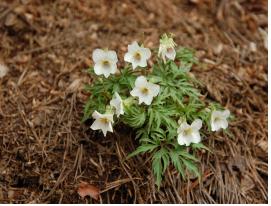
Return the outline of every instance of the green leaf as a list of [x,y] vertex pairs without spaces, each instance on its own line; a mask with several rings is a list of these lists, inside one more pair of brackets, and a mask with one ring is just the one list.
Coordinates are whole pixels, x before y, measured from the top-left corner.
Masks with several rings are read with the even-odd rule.
[[136,150],[127,156],[127,160],[128,159],[132,157],[141,153],[150,152],[152,152],[156,147],[157,149],[158,145],[146,144],[144,145],[139,146]]
[[200,174],[197,167],[194,163],[189,160],[187,160],[183,158],[181,158],[182,161],[189,171],[193,172],[196,176],[200,178],[201,175]]
[[170,164],[169,157],[167,153],[166,153],[162,155],[163,166],[163,170],[162,173],[164,173],[169,165]]
[[161,149],[155,152],[152,158],[152,166],[154,174],[156,178],[156,183],[158,187],[159,188],[160,188],[160,184],[162,179],[162,174],[164,173],[170,162],[169,159],[168,152],[165,148],[161,148]]
[[178,153],[181,157],[192,160],[196,162],[200,161],[193,155],[192,155],[185,151],[178,151]]
[[171,160],[174,166],[180,174],[184,180],[185,178],[185,174],[184,169],[180,160],[179,155],[176,151],[170,151],[169,156],[170,154]]
[[122,122],[126,124],[133,128],[138,128],[142,127],[145,122],[146,118],[146,115],[143,109],[137,106],[129,106],[131,107],[126,108],[128,107],[125,108],[125,112],[123,116],[122,117]]
[[194,54],[196,52],[191,49],[185,48],[181,48],[177,50],[176,55],[176,59],[182,60],[180,61],[185,64],[185,65],[190,64],[198,63],[198,61]]
[[160,187],[162,179],[162,166],[161,159],[159,158],[155,158],[152,163],[152,167],[154,175],[156,178],[156,184],[158,187],[159,190],[160,188]]
[[152,108],[149,108],[148,113],[149,116],[147,117],[149,118],[148,125],[148,133],[149,133],[152,126],[153,121],[154,117],[153,111]]
[[201,143],[193,143],[192,146],[193,149],[204,149],[212,153],[212,151],[207,147]]

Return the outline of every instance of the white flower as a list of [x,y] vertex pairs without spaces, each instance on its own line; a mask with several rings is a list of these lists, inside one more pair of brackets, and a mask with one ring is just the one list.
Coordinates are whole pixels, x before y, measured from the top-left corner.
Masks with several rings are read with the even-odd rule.
[[202,121],[199,119],[195,119],[191,125],[190,125],[185,122],[181,123],[181,124],[177,131],[178,135],[178,136],[177,140],[179,145],[184,145],[188,146],[192,143],[198,143],[202,140],[201,139],[199,131],[202,126]]
[[115,92],[114,96],[116,97],[114,98],[110,101],[110,105],[115,108],[115,112],[118,118],[121,114],[124,114],[123,103],[122,99],[121,98],[117,92]]
[[176,52],[174,48],[175,47],[169,47],[169,49],[168,47],[164,53],[164,54],[165,57],[163,58],[167,57],[169,59],[174,60],[176,56]]
[[94,111],[92,115],[92,116],[95,120],[91,126],[90,128],[94,130],[98,130],[101,129],[103,133],[105,137],[107,132],[107,131],[112,132],[113,132],[112,124],[113,122],[113,114],[100,114],[99,112],[95,111]]
[[160,40],[160,44],[159,48],[158,55],[159,56],[163,59],[164,62],[166,62],[166,56],[169,59],[174,60],[176,56],[176,52],[174,48],[176,45],[176,44],[173,39],[174,38],[168,37],[165,33]]
[[128,46],[128,52],[125,54],[124,59],[127,63],[128,62],[132,64],[132,68],[134,69],[139,66],[140,67],[146,67],[147,65],[147,60],[151,57],[151,53],[150,49],[142,47],[140,47],[136,41],[129,45]]
[[216,111],[216,110],[212,112],[211,117],[211,130],[213,131],[217,131],[221,129],[221,128],[226,129],[228,127],[228,123],[227,119],[230,115],[230,111],[228,110],[220,111]]
[[98,49],[95,49],[93,52],[92,57],[95,64],[94,66],[94,70],[97,75],[103,75],[107,78],[110,74],[112,74],[116,73],[117,69],[117,62],[118,60],[117,55],[115,51]]
[[140,76],[136,79],[134,88],[130,93],[131,95],[135,97],[139,97],[139,103],[140,105],[143,101],[146,105],[150,105],[154,97],[158,95],[160,90],[160,86],[159,85],[148,82],[146,78],[144,76]]

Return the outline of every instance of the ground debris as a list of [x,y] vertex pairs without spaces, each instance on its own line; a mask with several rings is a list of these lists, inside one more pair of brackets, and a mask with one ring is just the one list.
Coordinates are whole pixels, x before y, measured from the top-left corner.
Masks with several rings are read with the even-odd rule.
[[81,182],[78,187],[78,194],[83,198],[87,197],[85,196],[90,196],[92,198],[96,200],[98,200],[100,192],[100,191],[96,186],[89,184],[85,182]]
[[[267,0],[234,1],[200,0],[112,1],[102,1],[98,0],[86,1],[61,0],[57,1],[9,0],[1,0],[0,5],[0,143],[0,203],[85,203],[89,201],[84,190],[81,198],[74,186],[82,179],[94,188],[94,202],[108,203],[267,203],[267,85]],[[83,105],[89,95],[83,90],[84,84],[90,82],[91,78],[86,71],[92,64],[91,54],[94,48],[107,48],[117,50],[120,61],[118,65],[123,65],[123,56],[129,43],[136,40],[149,47],[158,46],[160,35],[165,32],[174,33],[176,41],[179,45],[195,49],[200,64],[192,68],[192,72],[203,84],[203,94],[227,107],[236,116],[230,127],[233,137],[228,137],[223,133],[216,133],[207,138],[203,143],[213,151],[213,154],[205,153],[201,155],[201,168],[204,175],[201,182],[193,179],[182,180],[175,170],[170,169],[164,179],[160,191],[155,187],[148,156],[140,156],[124,161],[124,157],[135,149],[138,145],[129,129],[124,127],[116,128],[118,135],[112,134],[105,138],[98,133],[90,130],[91,120],[81,124]],[[104,188],[99,195],[99,188]]]

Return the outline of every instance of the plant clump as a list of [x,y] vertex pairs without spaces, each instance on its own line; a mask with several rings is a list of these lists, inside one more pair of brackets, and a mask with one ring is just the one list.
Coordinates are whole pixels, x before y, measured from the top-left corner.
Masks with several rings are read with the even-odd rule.
[[86,90],[90,93],[89,97],[84,108],[84,113],[83,122],[91,118],[95,119],[90,129],[97,130],[101,130],[105,137],[108,132],[113,132],[115,124],[122,123],[128,127],[133,128],[135,132],[135,137],[139,143],[139,147],[128,156],[130,157],[143,153],[151,154],[152,170],[156,180],[156,184],[160,187],[163,175],[170,164],[174,166],[184,180],[186,177],[186,169],[200,177],[200,173],[198,169],[199,160],[196,155],[198,150],[209,150],[202,142],[203,137],[208,138],[208,133],[227,129],[230,112],[217,103],[204,99],[199,90],[199,84],[197,80],[190,75],[190,70],[193,65],[199,63],[191,49],[182,47],[178,48],[171,35],[164,34],[161,38],[158,53],[153,59],[155,63],[150,67],[147,62],[151,57],[151,50],[135,42],[127,46],[128,50],[124,57],[126,64],[123,68],[117,68],[118,57],[115,51],[98,49],[94,50],[93,55],[94,67],[90,67],[88,71],[94,78],[91,84],[86,86]]

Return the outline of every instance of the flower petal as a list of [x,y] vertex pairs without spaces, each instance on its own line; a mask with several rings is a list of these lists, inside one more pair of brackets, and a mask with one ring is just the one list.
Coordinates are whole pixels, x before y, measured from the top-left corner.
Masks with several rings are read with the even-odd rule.
[[104,114],[102,115],[105,119],[106,117],[109,121],[110,120],[111,123],[115,122],[113,120],[113,114]]
[[108,78],[109,77],[111,73],[114,73],[110,71],[112,70],[111,69],[103,69],[102,74],[106,77],[104,78]]
[[117,69],[117,67],[116,63],[114,63],[110,62],[110,66],[107,68],[105,68],[102,64],[102,62],[99,62],[94,65],[94,70],[95,74],[99,75],[103,75],[107,78],[111,75],[109,74],[113,74],[116,73]]
[[178,136],[177,141],[179,145],[184,145],[189,146],[191,143],[191,139],[192,141],[193,137],[192,135],[185,135],[182,133],[181,132]]
[[110,132],[113,132],[113,130],[111,122],[108,123],[100,124],[100,128],[102,131],[104,135],[105,137],[108,131]]
[[94,66],[94,70],[95,74],[99,75],[103,74],[103,68],[100,62],[96,63]]
[[131,64],[132,62],[132,66],[133,70],[137,68],[139,66],[138,62],[132,60]]
[[102,126],[102,124],[98,119],[94,121],[90,128],[93,130],[99,130]]
[[148,83],[146,77],[144,76],[141,76],[137,77],[137,78],[135,82],[135,87],[145,87],[146,85],[146,88]]
[[92,115],[93,118],[96,119],[101,118],[102,115],[98,112],[96,111],[94,111]]
[[168,51],[165,52],[165,56],[169,59],[174,60],[176,56],[176,52],[174,48],[171,48],[170,52]]
[[142,49],[142,54],[146,60],[150,58],[151,56],[151,52],[149,48],[142,48],[141,51]]
[[214,110],[215,111],[213,111],[211,116],[213,117],[211,118],[215,118],[221,116],[221,112],[219,111]]
[[224,119],[220,121],[219,124],[220,128],[226,129],[228,126],[228,121],[225,119]]
[[223,115],[226,119],[227,118],[230,116],[230,112],[227,108],[227,110],[223,111]]
[[119,94],[117,93],[119,92],[115,92],[114,94],[116,98],[117,99],[121,100],[121,98]]
[[146,105],[150,105],[153,99],[153,96],[149,95],[145,95],[147,96],[139,96],[139,98],[140,102],[144,102]]
[[179,145],[186,145],[186,141],[183,137],[182,135],[178,135],[177,141]]
[[214,131],[218,131],[220,128],[218,124],[214,123],[214,121],[211,121],[211,130]]
[[117,71],[117,67],[116,63],[113,63],[110,68],[109,70],[109,74],[115,74]]
[[131,63],[132,62],[132,58],[133,58],[131,53],[127,52],[128,53],[125,53],[124,57],[124,61]]
[[202,120],[198,119],[196,119],[196,121],[195,119],[191,125],[192,126],[194,130],[198,130],[201,129],[202,125]]
[[111,123],[107,123],[110,124],[108,126],[108,130],[109,132],[113,132],[113,128]]
[[105,55],[105,51],[101,49],[95,49],[92,54],[93,61],[96,63],[97,62],[101,60],[102,59],[104,59]]
[[140,92],[139,88],[135,87],[132,91],[130,91],[131,96],[136,97],[141,96],[141,90]]
[[133,63],[137,66],[135,68],[138,66],[142,67],[146,67],[147,65],[147,60],[146,59],[142,57],[140,61],[139,62],[135,61],[134,62],[136,63]]
[[110,51],[107,51],[107,56],[113,63],[117,63],[118,59],[116,52],[112,50],[108,50]]
[[149,87],[152,93],[152,96],[157,96],[158,95],[160,90],[160,86],[156,84],[150,83],[148,83],[148,87]]
[[195,132],[194,132],[191,139],[190,138],[190,143],[197,143],[201,142],[201,137],[199,132],[197,131]]
[[105,137],[107,133],[108,129],[108,125],[103,124],[100,128],[101,129],[104,136]]
[[113,106],[115,108],[115,112],[118,118],[121,114],[124,114],[122,99],[121,98],[117,92],[115,92],[114,96],[116,97],[112,99],[111,98],[110,105]]
[[131,43],[133,44],[128,45],[128,52],[131,53],[129,52],[133,53],[133,52],[138,50],[140,48],[137,42],[135,41],[133,42]]
[[183,121],[185,122],[181,123],[181,124],[177,130],[177,133],[181,133],[182,132],[186,129],[190,127],[187,123],[188,122]]
[[130,93],[132,96],[137,97],[138,97],[139,103],[140,104],[144,102],[146,105],[150,105],[152,101],[153,97],[150,95],[143,95],[139,88],[135,87]]

